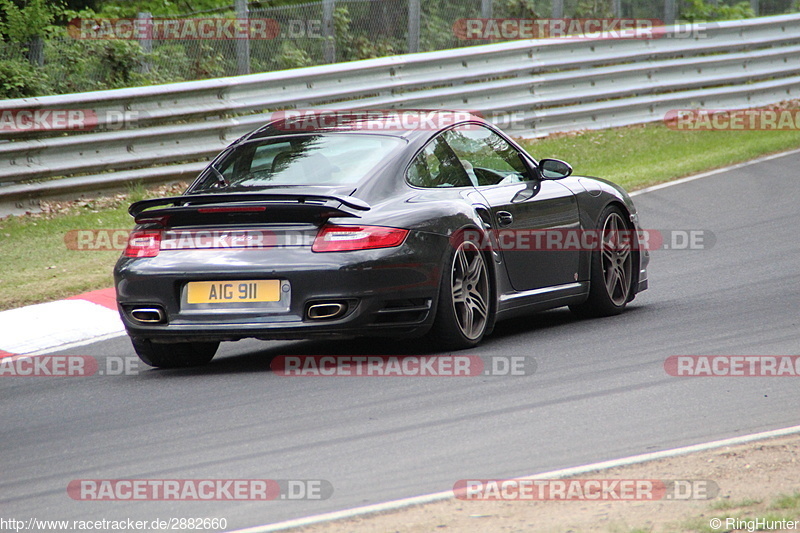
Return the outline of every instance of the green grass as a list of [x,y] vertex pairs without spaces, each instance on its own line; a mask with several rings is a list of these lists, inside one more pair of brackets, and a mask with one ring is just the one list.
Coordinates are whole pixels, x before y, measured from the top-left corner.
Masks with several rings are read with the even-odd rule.
[[679,526],[673,529],[676,532],[716,533],[729,530],[724,527],[717,529],[710,527],[710,520],[717,517],[724,523],[727,518],[732,518],[743,521],[779,521],[783,520],[790,521],[797,520],[800,515],[800,492],[795,492],[790,495],[782,494],[778,496],[768,505],[762,505],[761,501],[749,499],[734,501],[718,502],[709,506],[710,513],[686,520]]
[[793,511],[800,513],[800,492],[796,492],[791,495],[783,495],[779,497],[770,505],[770,509],[776,510]]
[[762,502],[759,500],[745,499],[740,501],[730,500],[723,500],[716,502],[710,506],[710,509],[717,511],[724,511],[734,509],[738,509],[760,505]]
[[[800,147],[800,131],[685,132],[669,130],[662,123],[554,136],[538,140],[524,141],[523,145],[537,158],[552,157],[562,159],[572,164],[577,174],[605,177],[631,190],[671,180],[695,173],[744,161],[763,155]],[[70,229],[123,229],[132,227],[132,222],[126,211],[127,203],[154,194],[139,186],[130,188],[127,195],[112,202],[84,202],[62,214],[39,216],[12,217],[0,220],[0,309],[8,309],[112,286],[111,271],[120,251],[79,251],[67,249],[63,238]]]
[[573,166],[576,174],[602,177],[615,182],[630,190],[641,188],[693,174],[749,160],[764,155],[800,147],[800,131],[672,131],[659,123],[639,126],[584,132],[573,135],[554,137],[524,142],[524,146],[537,158],[551,157],[565,160]]
[[2,260],[0,267],[0,308],[6,309],[70,296],[91,290],[113,286],[111,270],[120,251],[81,251],[68,249],[64,239],[69,230],[102,228],[115,229],[131,228],[133,223],[124,206],[116,208],[95,213],[85,208],[75,213],[54,216],[50,218],[10,217],[0,221],[0,256]]

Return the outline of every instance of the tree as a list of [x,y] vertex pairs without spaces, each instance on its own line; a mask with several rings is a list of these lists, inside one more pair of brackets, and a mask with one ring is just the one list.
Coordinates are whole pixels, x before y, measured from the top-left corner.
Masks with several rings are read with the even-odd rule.
[[58,14],[62,12],[63,6],[58,2],[49,3],[45,0],[28,0],[24,7],[20,8],[11,0],[0,0],[0,6],[3,10],[4,21],[0,23],[0,31],[5,38],[13,42],[24,43],[28,60],[33,64],[39,66],[43,64],[43,53],[44,37]]

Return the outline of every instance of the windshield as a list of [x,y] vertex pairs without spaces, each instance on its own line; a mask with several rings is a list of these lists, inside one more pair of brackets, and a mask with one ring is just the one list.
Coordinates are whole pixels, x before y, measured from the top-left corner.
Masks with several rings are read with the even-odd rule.
[[274,186],[319,185],[337,186],[355,183],[367,175],[386,156],[405,143],[397,137],[374,135],[333,134],[316,134],[281,137],[243,143],[232,148],[215,165],[216,169],[209,167],[203,174],[200,181],[192,190],[256,188]]

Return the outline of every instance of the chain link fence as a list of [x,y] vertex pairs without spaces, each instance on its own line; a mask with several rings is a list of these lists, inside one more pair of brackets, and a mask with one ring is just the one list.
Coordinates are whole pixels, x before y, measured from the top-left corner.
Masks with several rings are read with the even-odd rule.
[[800,0],[611,0],[325,0],[285,6],[248,9],[244,0],[237,0],[237,4],[217,10],[189,13],[177,17],[184,25],[205,20],[222,21],[234,18],[249,19],[251,24],[261,21],[268,25],[268,35],[247,39],[228,38],[224,33],[213,38],[182,38],[151,34],[141,38],[91,38],[66,32],[32,44],[0,42],[0,82],[7,78],[8,59],[28,64],[19,75],[33,88],[27,95],[77,92],[212,78],[250,73],[265,72],[413,52],[448,49],[498,41],[503,39],[462,39],[454,29],[459,19],[517,18],[522,19],[562,18],[619,18],[658,19],[668,23],[701,5],[729,9],[750,9],[746,16],[780,14],[800,9]]

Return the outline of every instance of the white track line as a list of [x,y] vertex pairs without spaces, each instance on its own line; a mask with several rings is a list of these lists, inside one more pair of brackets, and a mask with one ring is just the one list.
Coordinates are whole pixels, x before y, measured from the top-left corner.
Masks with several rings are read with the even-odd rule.
[[[519,480],[526,479],[549,479],[570,477],[600,470],[640,463],[728,446],[737,445],[764,439],[796,434],[800,434],[800,425],[786,428],[694,445],[607,461],[515,478]],[[231,531],[228,533],[265,533],[302,527],[331,521],[354,518],[383,512],[400,510],[407,507],[435,502],[454,498],[454,494],[452,490],[365,506],[270,524]]]
[[51,354],[58,351],[67,350],[92,344],[128,335],[125,331],[120,331],[101,335],[83,340],[70,343],[27,354],[25,354],[25,357],[39,356],[44,355]]

